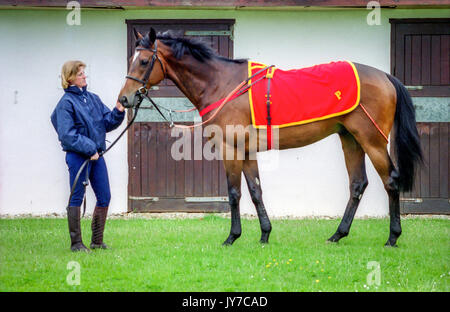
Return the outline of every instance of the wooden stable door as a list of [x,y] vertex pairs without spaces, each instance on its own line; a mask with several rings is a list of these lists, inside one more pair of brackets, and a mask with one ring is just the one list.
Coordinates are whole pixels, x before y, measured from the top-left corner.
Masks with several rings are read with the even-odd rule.
[[402,81],[411,93],[416,111],[417,124],[424,156],[424,164],[416,174],[415,183],[413,191],[401,195],[401,213],[425,213],[450,214],[449,191],[449,132],[450,118],[449,114],[450,92],[450,19],[395,19],[390,21],[392,26],[391,55],[391,73]]
[[[129,166],[128,211],[143,212],[221,212],[228,211],[227,183],[222,161],[216,160],[207,160],[202,157],[195,157],[194,136],[206,143],[202,135],[202,129],[191,131],[191,149],[190,159],[175,160],[171,152],[173,144],[181,137],[174,134],[168,124],[151,106],[146,99],[141,106],[136,121],[129,131],[128,136],[128,150]],[[152,27],[158,32],[173,31],[175,37],[195,37],[210,45],[216,52],[225,57],[233,57],[232,27],[235,20],[127,20],[128,40],[128,59],[133,55],[135,45],[133,28],[144,34]],[[153,100],[160,105],[172,109],[185,110],[193,107],[189,101],[170,80],[166,79],[156,86],[149,92]],[[199,120],[198,111],[188,113],[175,113],[171,116],[176,124],[193,124],[194,120]],[[168,119],[168,111],[162,110]]]

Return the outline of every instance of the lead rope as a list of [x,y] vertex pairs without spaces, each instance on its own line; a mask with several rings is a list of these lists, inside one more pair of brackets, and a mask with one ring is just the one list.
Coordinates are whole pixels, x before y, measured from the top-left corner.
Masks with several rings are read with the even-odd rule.
[[233,95],[243,87],[247,82],[248,81],[243,81],[231,92],[227,95],[227,96],[214,113],[207,120],[200,123],[195,124],[191,125],[183,125],[175,124],[171,123],[171,125],[177,128],[186,129],[190,129],[201,126],[207,123],[216,117],[216,116]]

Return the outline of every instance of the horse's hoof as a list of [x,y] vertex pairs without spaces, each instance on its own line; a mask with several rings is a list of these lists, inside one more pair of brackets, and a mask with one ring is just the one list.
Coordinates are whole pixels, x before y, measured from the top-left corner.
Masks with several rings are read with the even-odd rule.
[[74,252],[81,252],[79,251],[89,253],[92,251],[86,247],[83,243],[77,243],[71,246],[71,251]]
[[104,243],[99,244],[91,243],[90,246],[91,249],[110,249],[109,246],[108,246]]
[[223,242],[222,246],[231,246],[233,244],[234,240],[229,238],[224,242]]
[[386,243],[385,244],[386,247],[398,247],[396,243],[397,243],[397,240],[399,235],[393,235],[391,234],[388,239]]
[[396,243],[392,243],[388,241],[389,242],[385,242],[387,243],[383,246],[388,247],[398,248],[398,245]]
[[240,237],[240,234],[230,234],[227,239],[223,244],[224,245],[232,245],[235,241],[237,239]]
[[342,237],[341,237],[337,234],[335,234],[327,240],[327,243],[338,243],[339,241]]
[[264,233],[266,234],[262,234],[260,241],[261,244],[268,244],[269,240],[269,233]]

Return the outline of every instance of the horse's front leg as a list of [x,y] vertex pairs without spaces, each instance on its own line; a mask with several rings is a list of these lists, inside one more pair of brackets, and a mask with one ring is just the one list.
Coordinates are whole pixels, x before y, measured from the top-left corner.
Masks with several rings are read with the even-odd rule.
[[262,193],[259,175],[257,160],[247,160],[247,158],[244,162],[243,169],[249,191],[257,212],[260,224],[261,230],[261,243],[268,243],[269,236],[272,228],[271,224],[266,211],[264,205],[262,198]]
[[228,191],[229,201],[231,213],[231,228],[229,236],[223,244],[224,245],[232,245],[235,240],[240,237],[241,233],[241,223],[240,216],[239,203],[241,196],[241,177],[243,162],[242,160],[224,160],[224,164],[226,173],[228,187]]

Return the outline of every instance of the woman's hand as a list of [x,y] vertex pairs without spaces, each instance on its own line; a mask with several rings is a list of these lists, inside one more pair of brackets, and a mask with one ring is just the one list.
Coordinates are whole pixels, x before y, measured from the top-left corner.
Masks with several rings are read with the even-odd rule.
[[98,160],[99,158],[99,156],[98,151],[95,155],[91,156],[90,160]]
[[118,100],[116,103],[116,107],[120,112],[124,112],[125,108]]

